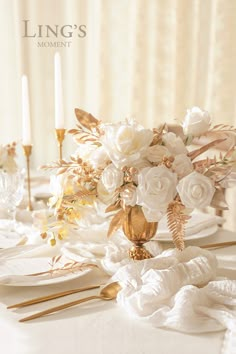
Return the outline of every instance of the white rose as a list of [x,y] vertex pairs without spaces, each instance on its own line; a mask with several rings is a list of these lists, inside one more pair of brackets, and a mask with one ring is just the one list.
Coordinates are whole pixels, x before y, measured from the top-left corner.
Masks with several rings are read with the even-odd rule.
[[137,201],[137,193],[136,188],[134,185],[133,188],[125,188],[120,194],[121,199],[124,201],[125,205],[133,206],[136,205]]
[[98,146],[91,144],[78,144],[75,154],[76,157],[80,157],[82,160],[87,161],[96,169],[97,168],[105,168],[109,159],[109,158],[106,152],[103,147],[103,146],[98,147]]
[[109,204],[113,204],[115,202],[116,198],[118,195],[118,193],[112,193],[108,192],[108,191],[104,186],[101,180],[99,180],[97,186],[97,191],[98,199],[103,203],[109,205]]
[[144,157],[145,157],[147,149],[151,142],[153,138],[153,132],[148,129],[144,129],[143,127],[132,121],[133,122],[129,122],[114,124],[108,124],[103,126],[104,134],[101,139],[101,141],[109,157],[116,167],[120,168],[130,164]]
[[90,162],[94,169],[101,168],[105,168],[109,160],[109,158],[103,146],[99,146],[91,155],[91,159]]
[[97,148],[97,146],[90,144],[78,144],[77,148],[75,152],[75,156],[81,158],[82,160],[89,161],[91,157],[91,156]]
[[119,187],[123,184],[123,179],[124,175],[122,171],[118,169],[112,164],[109,164],[104,170],[101,176],[101,180],[104,186],[107,190],[107,191],[111,193],[113,192]]
[[182,203],[188,208],[201,208],[209,206],[212,200],[213,196],[215,192],[215,188],[211,179],[195,171],[181,179],[177,187],[177,190],[180,196]]
[[165,134],[164,134],[162,139],[165,145],[171,154],[175,155],[182,154],[187,154],[188,152],[186,148],[182,139],[174,133],[173,132],[169,132]]
[[164,146],[159,145],[156,145],[148,147],[147,152],[147,159],[152,162],[157,163],[161,162],[164,156],[169,156],[171,155],[168,149]]
[[137,204],[142,206],[145,214],[150,214],[155,215],[156,211],[156,220],[157,222],[166,210],[169,203],[172,201],[176,194],[177,175],[164,166],[156,166],[158,167],[145,168],[140,172],[138,176],[137,199]]
[[140,171],[144,168],[148,167],[152,167],[152,164],[146,159],[141,159],[139,160],[134,162],[134,163],[127,165],[129,167],[134,167],[139,171]]
[[103,203],[108,204],[113,202],[116,194],[116,189],[122,185],[123,183],[123,179],[124,175],[123,172],[118,169],[112,164],[109,164],[104,170],[98,183],[97,187],[98,197]]
[[211,119],[208,112],[201,109],[197,107],[193,107],[192,109],[187,110],[187,114],[183,123],[183,130],[185,135],[199,136],[203,134],[208,131],[209,128],[211,123]]
[[190,158],[186,155],[184,154],[180,154],[176,156],[174,161],[172,165],[172,170],[177,174],[180,179],[191,173],[193,170],[193,165]]

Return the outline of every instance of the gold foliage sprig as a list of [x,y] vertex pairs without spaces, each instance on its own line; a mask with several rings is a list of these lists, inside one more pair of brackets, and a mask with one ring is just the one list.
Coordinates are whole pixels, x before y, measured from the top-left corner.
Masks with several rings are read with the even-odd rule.
[[185,208],[183,204],[179,200],[175,200],[169,204],[167,211],[167,219],[168,227],[172,234],[173,242],[175,246],[177,249],[182,251],[185,247],[184,243],[185,225],[187,222],[191,217],[192,216],[187,215],[183,212]]
[[80,263],[76,261],[72,260],[68,260],[68,262],[63,265],[63,266],[54,268],[57,263],[61,260],[62,256],[62,255],[52,257],[50,265],[51,267],[52,268],[47,271],[39,272],[37,273],[27,274],[27,276],[34,276],[49,275],[53,276],[55,274],[65,274],[69,272],[74,273],[74,272],[83,271],[83,270],[88,268],[97,267],[97,265],[88,263]]
[[64,195],[63,197],[63,201],[65,201],[69,203],[72,203],[76,201],[77,200],[81,200],[81,199],[85,200],[89,199],[88,200],[92,197],[96,196],[96,190],[88,190],[85,188],[80,188],[82,189],[78,191],[73,194],[68,195]]
[[194,169],[200,173],[204,174],[209,177],[214,179],[215,183],[217,183],[223,180],[224,178],[228,176],[231,171],[233,166],[236,162],[232,157],[235,151],[235,147],[231,147],[224,155],[221,151],[217,157],[215,154],[215,156],[211,158],[208,157],[204,159],[200,160],[197,161],[193,163]]
[[52,164],[48,165],[41,166],[41,169],[50,170],[56,169],[57,170],[57,174],[60,174],[67,173],[69,179],[76,178],[76,180],[79,184],[83,185],[89,182],[91,186],[95,187],[103,170],[99,169],[94,169],[90,163],[84,161],[80,158],[76,158],[72,156],[71,157],[71,161],[69,161],[61,160]]
[[236,133],[236,128],[234,126],[222,124],[220,124],[213,126],[210,130],[209,128],[209,132],[213,132],[212,131],[216,132],[220,131],[218,132],[231,132]]
[[98,141],[102,133],[99,126],[100,125],[100,121],[98,120],[89,113],[86,112],[80,109],[76,108],[75,111],[76,117],[78,121],[77,127],[78,128],[69,130],[68,133],[72,134],[73,135],[76,142],[80,144],[84,144],[88,143],[99,146],[102,144]]

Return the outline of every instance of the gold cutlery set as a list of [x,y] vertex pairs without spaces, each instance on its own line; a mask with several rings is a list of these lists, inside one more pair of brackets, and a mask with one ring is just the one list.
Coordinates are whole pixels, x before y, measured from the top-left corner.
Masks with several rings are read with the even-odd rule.
[[[20,319],[19,322],[24,322],[38,318],[48,314],[52,313],[74,306],[87,301],[98,299],[109,301],[115,299],[118,293],[122,289],[118,282],[113,282],[101,289],[99,295],[94,295],[80,299],[57,306],[36,313],[30,316]],[[94,289],[100,287],[98,284],[93,286],[70,290],[41,297],[33,299],[19,303],[8,306],[7,309],[21,308],[39,303],[44,302],[62,297],[76,293]]]

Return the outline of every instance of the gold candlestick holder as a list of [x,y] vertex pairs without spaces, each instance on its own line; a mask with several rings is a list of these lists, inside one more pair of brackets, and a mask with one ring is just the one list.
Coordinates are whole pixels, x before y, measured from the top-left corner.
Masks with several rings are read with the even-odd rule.
[[31,191],[30,174],[30,156],[32,152],[32,145],[23,145],[24,155],[26,156],[27,170],[27,181],[28,199],[28,210],[31,211],[33,210],[31,199]]
[[62,151],[63,143],[65,136],[66,130],[64,129],[56,129],[55,132],[56,132],[56,136],[58,144],[59,152],[59,159],[61,162],[62,158]]

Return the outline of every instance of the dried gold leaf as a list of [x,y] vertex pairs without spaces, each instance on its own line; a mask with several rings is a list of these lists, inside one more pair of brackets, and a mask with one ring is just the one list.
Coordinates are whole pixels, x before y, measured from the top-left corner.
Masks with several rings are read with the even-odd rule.
[[77,119],[81,125],[91,131],[91,130],[99,125],[99,121],[89,113],[80,109],[76,108],[75,110],[75,114],[77,118]]
[[111,212],[119,210],[121,207],[120,203],[115,203],[113,204],[108,206],[105,211],[107,214],[107,212]]
[[107,236],[109,237],[116,231],[121,227],[124,221],[125,215],[126,217],[126,213],[122,208],[112,219],[110,223]]
[[77,129],[70,129],[69,131],[68,129],[68,133],[74,135],[79,133],[79,130]]

